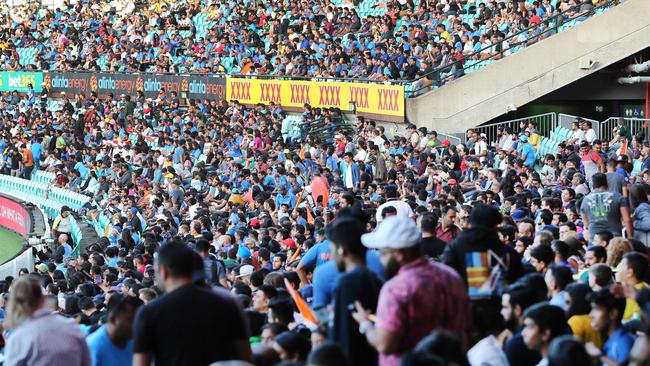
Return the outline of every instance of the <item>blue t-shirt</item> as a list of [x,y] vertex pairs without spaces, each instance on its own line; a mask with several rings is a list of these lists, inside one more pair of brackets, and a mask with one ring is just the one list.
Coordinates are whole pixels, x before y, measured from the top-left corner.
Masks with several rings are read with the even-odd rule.
[[629,332],[620,326],[605,343],[603,348],[603,352],[606,356],[619,364],[623,364],[628,358],[635,341],[635,337]]
[[[334,261],[328,261],[321,266],[317,266],[313,275],[313,297],[312,308],[317,309],[330,304],[332,300],[332,293],[335,284],[338,280],[342,273],[339,272]],[[379,258],[379,254],[373,250],[368,250],[366,253],[366,261],[369,269],[375,273],[384,282],[384,270]]]
[[117,366],[132,365],[133,349],[133,340],[129,340],[126,347],[123,349],[117,348],[110,339],[107,332],[106,325],[105,324],[87,337],[86,339],[91,356],[93,366]]
[[310,267],[314,266],[317,267],[329,261],[331,257],[331,252],[328,239],[324,241],[315,245],[306,252],[301,261],[305,266]]
[[522,158],[525,157],[525,165],[527,165],[531,167],[533,167],[535,163],[535,152],[533,146],[529,143],[527,143],[523,145],[522,150]]

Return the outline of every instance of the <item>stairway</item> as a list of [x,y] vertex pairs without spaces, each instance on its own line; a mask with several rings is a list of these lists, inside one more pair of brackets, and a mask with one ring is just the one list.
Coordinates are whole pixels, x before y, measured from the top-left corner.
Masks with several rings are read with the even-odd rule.
[[650,6],[650,0],[628,0],[588,19],[583,22],[454,81],[442,87],[406,101],[407,120],[417,125],[448,133],[458,133],[495,118],[608,66],[650,46]]

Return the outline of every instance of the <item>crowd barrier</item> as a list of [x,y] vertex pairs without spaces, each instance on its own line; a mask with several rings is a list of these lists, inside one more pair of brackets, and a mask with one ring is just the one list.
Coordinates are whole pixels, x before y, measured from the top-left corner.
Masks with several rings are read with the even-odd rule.
[[[28,239],[35,236],[42,237],[47,231],[47,226],[43,216],[43,212],[31,206],[28,202],[17,197],[5,194],[0,194],[0,226],[4,227],[20,235],[24,240],[24,244],[27,244]],[[23,248],[13,257],[0,265],[0,279],[4,279],[8,276],[17,276],[20,269],[23,268],[33,269],[34,265],[34,258],[30,246],[23,245]]]

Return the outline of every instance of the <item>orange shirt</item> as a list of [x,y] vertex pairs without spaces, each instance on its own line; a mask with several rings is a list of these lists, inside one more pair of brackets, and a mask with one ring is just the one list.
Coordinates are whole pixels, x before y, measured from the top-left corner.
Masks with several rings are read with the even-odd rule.
[[23,164],[27,167],[32,167],[34,164],[33,154],[29,148],[25,148],[22,152],[23,158]]

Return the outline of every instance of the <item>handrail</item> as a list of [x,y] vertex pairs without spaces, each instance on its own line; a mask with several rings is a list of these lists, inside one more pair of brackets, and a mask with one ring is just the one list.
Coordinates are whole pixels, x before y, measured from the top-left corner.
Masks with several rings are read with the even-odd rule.
[[[432,75],[441,73],[445,70],[454,68],[454,64],[459,63],[463,65],[463,76],[466,69],[465,62],[478,55],[480,56],[481,52],[492,48],[499,44],[503,45],[503,42],[516,38],[525,33],[527,33],[531,30],[537,28],[540,24],[545,23],[549,24],[554,21],[554,26],[548,28],[534,38],[538,38],[545,33],[556,30],[564,23],[556,21],[561,19],[564,20],[564,16],[580,7],[580,3],[560,13],[534,24],[519,32],[512,34],[496,44],[491,44],[471,54],[465,56],[460,59],[438,67],[428,73],[408,82],[412,84],[423,79],[427,78]],[[598,9],[604,9],[617,4],[621,0],[608,0],[606,3],[574,16],[574,18],[593,13]],[[405,94],[413,95],[417,95],[419,91],[429,88],[429,84],[416,89],[405,92]],[[520,43],[516,44],[512,44],[508,41],[509,49],[503,49],[495,56],[500,55],[504,52],[520,45]],[[441,82],[455,75],[457,72],[442,78],[440,78],[433,83],[444,84]],[[473,66],[477,64],[493,58],[493,55],[485,59],[479,59]]]

